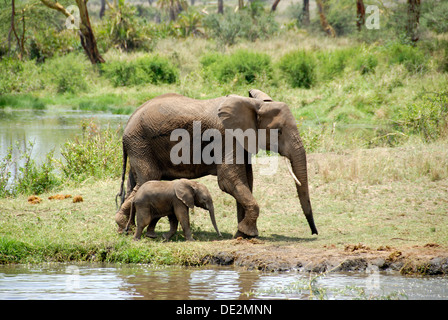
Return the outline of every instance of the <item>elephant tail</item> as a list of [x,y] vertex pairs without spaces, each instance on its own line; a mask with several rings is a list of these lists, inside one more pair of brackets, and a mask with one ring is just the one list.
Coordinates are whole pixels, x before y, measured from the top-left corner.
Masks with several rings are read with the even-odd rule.
[[115,198],[116,206],[118,210],[118,206],[117,199],[119,196],[121,199],[120,207],[122,205],[125,199],[124,183],[125,179],[127,162],[127,152],[125,147],[123,144],[123,164],[121,181],[120,190],[117,194]]

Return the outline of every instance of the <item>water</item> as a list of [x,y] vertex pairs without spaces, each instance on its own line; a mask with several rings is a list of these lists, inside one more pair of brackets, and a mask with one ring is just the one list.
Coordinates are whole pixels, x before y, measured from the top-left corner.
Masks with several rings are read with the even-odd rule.
[[[94,113],[86,111],[68,110],[20,110],[0,109],[0,160],[7,155],[9,146],[15,147],[17,141],[22,152],[30,142],[34,144],[32,151],[32,158],[38,162],[43,160],[50,151],[55,150],[55,155],[58,156],[59,147],[69,139],[82,132],[81,123],[92,120],[102,126],[110,125],[114,128],[125,124],[129,116],[108,114],[106,113]],[[18,151],[16,147],[13,156],[18,156]]]
[[[448,299],[448,277],[406,277],[395,274],[373,273],[331,273],[318,278],[312,283],[309,275],[295,272],[279,273],[264,273],[228,267],[183,268],[179,267],[167,267],[159,268],[143,265],[90,264],[85,265],[49,264],[47,265],[22,265],[0,266],[0,300],[17,299],[53,300],[70,299],[94,300],[99,299],[152,299],[213,300],[284,299],[306,299],[315,298],[338,299],[379,298],[389,297],[403,299]],[[310,282],[315,291],[310,291]]]

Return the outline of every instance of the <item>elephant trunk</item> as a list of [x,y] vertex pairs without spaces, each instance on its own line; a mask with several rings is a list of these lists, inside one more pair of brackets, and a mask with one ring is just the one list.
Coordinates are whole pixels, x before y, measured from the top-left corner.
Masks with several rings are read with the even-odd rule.
[[212,204],[208,206],[208,209],[212,223],[219,237],[222,237],[222,235],[219,230],[216,223],[214,211],[214,205]]
[[312,233],[313,234],[318,234],[314,221],[310,199],[309,192],[307,172],[307,168],[306,153],[304,148],[300,137],[297,132],[292,139],[294,142],[292,150],[289,155],[289,159],[291,163],[292,168],[292,172],[296,177],[299,183],[295,182],[298,195],[301,205],[304,214],[307,220]]

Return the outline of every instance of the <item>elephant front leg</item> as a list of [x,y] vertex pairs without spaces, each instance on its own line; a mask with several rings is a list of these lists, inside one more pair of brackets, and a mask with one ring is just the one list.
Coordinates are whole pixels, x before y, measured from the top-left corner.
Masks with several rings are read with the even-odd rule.
[[221,189],[225,192],[231,195],[236,199],[237,203],[238,230],[234,237],[254,237],[258,236],[258,231],[256,223],[259,215],[259,207],[255,199],[252,194],[252,174],[247,172],[243,165],[237,168],[233,167],[222,167],[220,171],[218,171],[218,182]]

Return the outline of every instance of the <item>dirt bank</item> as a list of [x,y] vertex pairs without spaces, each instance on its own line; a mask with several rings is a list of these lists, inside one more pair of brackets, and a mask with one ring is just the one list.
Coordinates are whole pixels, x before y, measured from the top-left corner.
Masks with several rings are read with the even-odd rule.
[[319,273],[323,272],[350,271],[362,272],[372,269],[382,271],[392,270],[405,274],[440,275],[448,274],[448,248],[435,244],[427,244],[423,246],[417,246],[397,248],[386,246],[382,246],[378,248],[370,248],[364,244],[347,245],[343,248],[337,248],[333,246],[319,249],[309,248],[301,248],[294,245],[265,245],[262,241],[254,239],[250,240],[237,239],[232,241],[233,246],[215,254],[205,257],[204,262],[221,265],[232,265],[249,269],[256,269],[264,271],[284,271],[295,270],[301,272],[312,272]]

